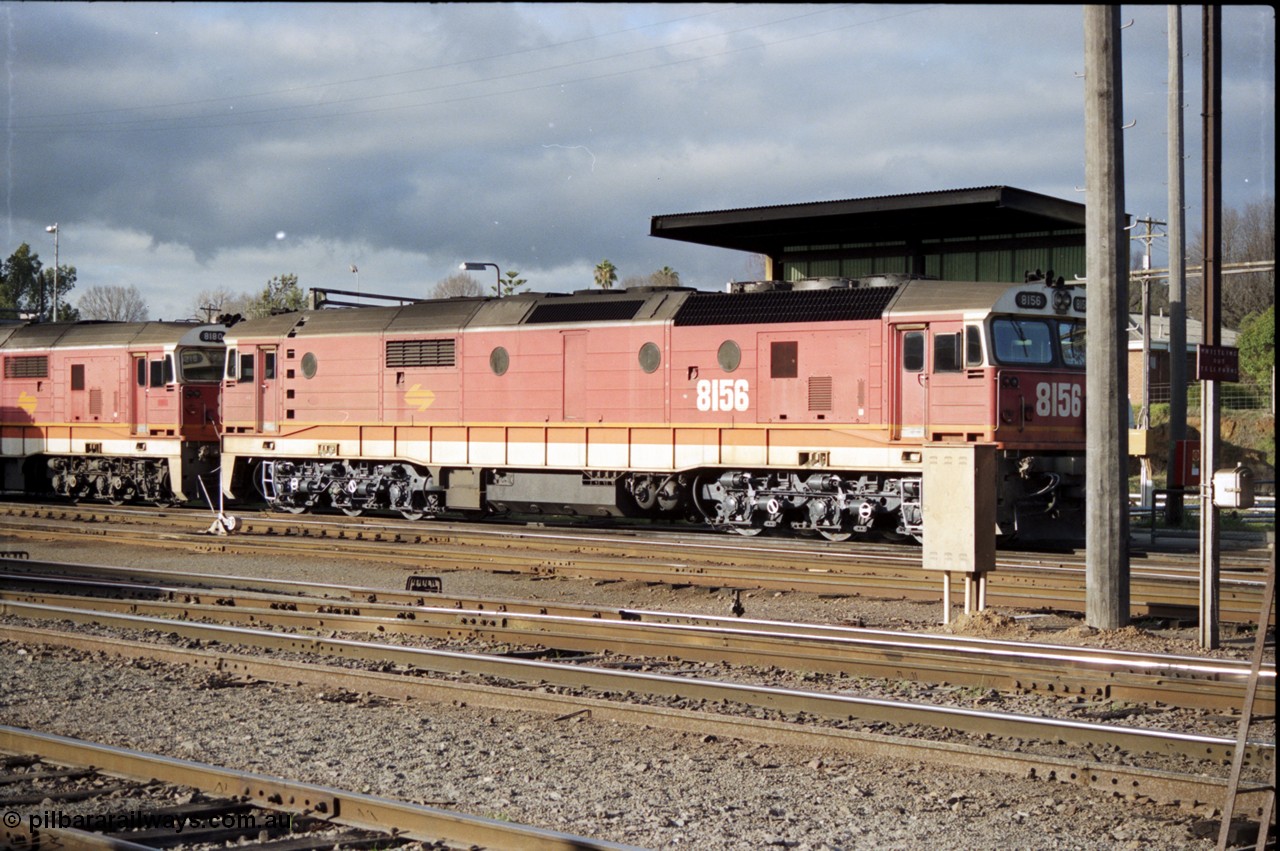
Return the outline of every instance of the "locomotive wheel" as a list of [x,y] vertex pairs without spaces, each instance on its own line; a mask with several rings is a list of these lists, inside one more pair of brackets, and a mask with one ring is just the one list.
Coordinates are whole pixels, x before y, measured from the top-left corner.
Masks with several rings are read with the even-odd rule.
[[307,506],[277,505],[272,506],[272,510],[280,511],[285,513],[297,515],[305,513],[309,510]]
[[346,516],[353,517],[358,517],[364,514],[365,510],[366,509],[360,508],[345,507],[341,509]]
[[753,537],[758,535],[763,531],[763,527],[755,526],[746,527],[740,526],[731,526],[729,527],[723,527],[728,531],[744,537]]
[[426,516],[426,512],[417,510],[405,509],[400,511],[401,516],[410,521],[416,521],[420,520]]
[[842,531],[818,530],[823,537],[829,541],[836,542],[843,542],[848,541],[854,533]]

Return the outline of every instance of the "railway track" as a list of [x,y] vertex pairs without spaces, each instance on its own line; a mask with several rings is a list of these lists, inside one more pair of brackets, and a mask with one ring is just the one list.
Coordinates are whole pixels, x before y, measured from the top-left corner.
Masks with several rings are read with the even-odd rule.
[[[779,668],[860,677],[876,677],[1122,701],[1231,711],[1243,702],[1248,666],[1246,662],[926,634],[649,611],[562,605],[552,612],[545,604],[404,592],[349,586],[319,586],[231,577],[42,562],[0,561],[0,598],[15,615],[26,611],[22,604],[148,615],[152,617],[213,621],[279,629],[403,635],[450,641],[475,640],[543,648],[549,651],[599,653],[625,647],[630,655]],[[1274,713],[1274,672],[1267,671],[1257,698],[1257,712]]]
[[[322,639],[225,626],[165,623],[135,616],[109,616],[97,620],[119,628],[160,630],[187,639],[187,646],[9,625],[0,630],[4,640],[213,669],[229,676],[405,700],[539,712],[565,718],[586,714],[594,721],[638,724],[665,730],[775,744],[793,744],[1059,781],[1210,811],[1220,804],[1226,784],[1224,763],[1231,759],[1235,742],[1229,737],[1196,735],[886,701],[551,663],[409,648],[340,639]],[[1274,746],[1249,744],[1247,762],[1267,768],[1274,763]],[[940,728],[968,733],[948,741],[903,731]],[[1081,757],[1101,749],[1124,756],[1110,763]],[[756,708],[754,713],[730,712],[733,704]],[[190,642],[217,643],[219,650],[189,646]],[[410,675],[426,671],[448,675],[449,679]],[[1191,768],[1177,772],[1166,767],[1171,761]],[[667,699],[647,702],[635,699],[638,694]],[[75,618],[67,612],[49,612],[52,617]],[[351,666],[354,659],[379,670]],[[282,650],[302,655],[280,659]],[[1157,765],[1144,764],[1143,753]],[[1047,743],[1043,753],[1034,743]]]
[[181,844],[188,846],[288,848],[292,851],[326,848],[410,848],[619,849],[630,847],[421,805],[11,727],[0,728],[0,760],[0,847],[18,849],[110,848],[119,851],[144,851]]
[[[1140,800],[1178,803],[1185,810],[1211,817],[1225,796],[1227,767],[1236,747],[1226,721],[1217,735],[1128,725],[1121,711],[1104,722],[987,710],[979,698],[1003,676],[1019,690],[1012,673],[1027,649],[1026,669],[1039,669],[1039,690],[1097,710],[1123,705],[1122,688],[1157,688],[1140,701],[1170,703],[1184,686],[1187,695],[1223,690],[1216,713],[1232,705],[1236,663],[1051,647],[1059,658],[1034,660],[1034,648],[948,636],[900,636],[869,630],[462,596],[329,584],[19,561],[0,564],[4,619],[0,640],[72,654],[73,664],[97,665],[97,654],[211,671],[244,684],[266,683],[421,704],[535,712],[555,720],[626,724],[715,740],[788,745],[1066,783]],[[813,668],[823,655],[858,688],[816,692],[805,675],[800,688],[725,678],[708,663],[682,667],[673,657],[708,660],[755,659],[771,668]],[[925,701],[863,697],[860,679],[886,676],[925,682],[931,675],[948,685],[924,690]],[[1274,740],[1265,734],[1246,745],[1246,759],[1253,772],[1274,771]],[[989,681],[961,686],[964,667],[955,661],[972,653],[974,674],[989,668]],[[415,645],[435,643],[500,649],[507,656]],[[650,661],[632,665],[616,651],[634,648]],[[967,705],[942,705],[957,692]]]
[[[91,507],[58,507],[0,504],[0,527],[18,536],[38,536],[53,540],[92,537],[107,542],[186,548],[207,552],[372,559],[427,571],[484,570],[603,579],[802,591],[821,594],[873,596],[892,599],[941,600],[940,580],[920,569],[919,551],[908,547],[814,546],[792,541],[733,542],[705,536],[637,535],[614,531],[608,533],[442,524],[426,525],[386,519],[258,515],[242,517],[237,535],[217,538],[206,533],[208,516],[190,512],[143,512]],[[987,601],[989,605],[1079,612],[1084,610],[1084,570],[1081,558],[1004,554],[988,580]],[[1167,565],[1135,564],[1131,572],[1131,616],[1194,620],[1199,606],[1196,576],[1186,558],[1169,556]],[[1255,623],[1261,604],[1261,557],[1246,553],[1224,560],[1220,607],[1221,620],[1228,623]]]

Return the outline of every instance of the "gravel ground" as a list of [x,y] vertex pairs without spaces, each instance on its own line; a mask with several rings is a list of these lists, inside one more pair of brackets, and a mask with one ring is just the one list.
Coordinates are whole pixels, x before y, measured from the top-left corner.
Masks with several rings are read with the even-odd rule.
[[[1212,848],[1217,825],[1178,809],[1058,784],[805,749],[743,742],[591,721],[449,706],[412,705],[269,684],[235,687],[205,672],[0,642],[0,719],[4,723],[403,799],[651,848],[1081,848]],[[732,604],[732,594],[702,589],[464,573],[444,575],[445,592],[724,614]],[[873,627],[939,629],[940,605],[748,591],[741,599],[751,617],[855,623]],[[284,560],[182,555],[182,564],[196,572],[254,574],[402,589],[408,570],[318,559],[296,564]],[[1197,654],[1194,630],[1133,629],[1095,635],[1067,616],[1038,616],[996,621],[997,628],[1042,640]],[[121,549],[0,539],[0,550],[26,549],[33,557],[171,569],[177,556],[152,548]],[[1252,641],[1231,635],[1219,655],[1246,656]]]

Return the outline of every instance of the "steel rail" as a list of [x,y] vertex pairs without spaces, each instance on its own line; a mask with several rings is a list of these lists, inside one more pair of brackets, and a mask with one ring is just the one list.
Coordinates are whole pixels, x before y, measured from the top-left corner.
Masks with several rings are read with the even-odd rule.
[[257,806],[327,818],[339,824],[406,836],[428,842],[444,841],[459,848],[472,848],[478,845],[503,848],[556,851],[588,849],[625,849],[629,846],[353,792],[232,769],[7,726],[0,726],[0,750],[16,754],[35,754],[48,761],[67,765],[92,766],[103,772],[142,781],[154,779],[194,787],[213,795],[246,798]]
[[[181,596],[193,604],[210,595],[236,605],[298,602],[318,606],[330,605],[335,598],[361,606],[388,604],[480,613],[552,615],[601,621],[619,620],[739,629],[745,626],[759,632],[846,637],[865,637],[918,642],[949,649],[959,646],[966,649],[994,648],[997,652],[1014,648],[1066,656],[1070,660],[1116,667],[1121,670],[1216,678],[1247,675],[1247,661],[1172,654],[1159,654],[1079,646],[983,638],[950,634],[916,633],[832,624],[789,622],[654,610],[605,608],[591,605],[402,591],[363,586],[227,574],[40,561],[5,561],[1,561],[12,572],[0,574],[0,582],[25,580],[34,586],[61,585],[123,593],[145,592],[171,599]],[[168,585],[140,586],[139,581],[173,583]],[[1263,671],[1263,678],[1275,679],[1275,671]],[[95,580],[91,576],[115,577]]]
[[[782,712],[843,721],[859,720],[930,727],[961,732],[1096,745],[1113,745],[1123,749],[1226,763],[1234,755],[1235,739],[1229,738],[970,709],[716,681],[642,672],[616,670],[442,650],[405,647],[254,629],[54,606],[7,601],[0,602],[0,614],[44,620],[69,620],[78,623],[157,631],[230,644],[376,661],[447,674],[490,676],[514,682],[544,683],[616,694],[637,693],[716,703],[738,703]],[[1247,762],[1267,766],[1274,762],[1274,743],[1251,743],[1246,746]]]
[[[747,549],[719,544],[664,544],[657,559],[646,557],[656,544],[618,538],[590,543],[566,534],[536,535],[516,530],[509,545],[501,547],[462,544],[458,536],[421,534],[398,527],[349,527],[343,524],[330,535],[328,526],[317,526],[318,534],[303,533],[274,519],[264,532],[248,521],[237,536],[226,538],[133,530],[111,532],[114,537],[139,545],[190,546],[204,552],[358,557],[443,571],[475,569],[601,579],[775,589],[824,594],[859,594],[926,601],[941,600],[941,579],[919,568],[918,554],[913,561],[900,556],[889,565],[870,565],[857,554],[837,550],[830,553],[758,546]],[[1084,611],[1083,570],[1075,567],[1038,567],[1026,570],[998,569],[988,575],[987,602],[992,605]],[[1199,591],[1192,577],[1167,573],[1135,574],[1131,577],[1131,611],[1134,616],[1195,618]],[[1261,580],[1226,577],[1221,586],[1220,616],[1227,622],[1256,622],[1260,606]],[[63,515],[75,527],[56,531],[45,527],[42,534],[78,537],[92,532],[104,537],[108,530],[94,527],[91,511],[67,512]],[[689,557],[703,549],[722,553],[721,560],[699,561]],[[527,545],[535,539],[538,543],[557,542],[558,551],[539,551]],[[746,556],[747,564],[731,563]]]
[[[669,613],[625,612],[614,618],[529,612],[460,610],[452,607],[405,606],[368,602],[334,607],[332,599],[249,593],[211,589],[207,594],[176,586],[133,587],[103,583],[95,590],[145,592],[150,599],[106,599],[40,591],[0,591],[0,599],[188,619],[202,619],[278,627],[424,635],[443,639],[474,638],[587,652],[620,649],[631,655],[667,657],[859,676],[1086,695],[1102,699],[1232,710],[1242,703],[1248,671],[1246,663],[1073,648],[1050,645],[898,633],[845,627],[691,617]],[[1261,691],[1259,712],[1269,712],[1274,707],[1274,683]],[[23,576],[27,584],[59,586],[64,580]]]
[[[529,542],[575,554],[613,554],[625,547],[629,556],[669,560],[674,552],[682,563],[720,564],[741,562],[745,552],[772,568],[790,568],[799,563],[837,571],[846,564],[855,572],[865,572],[872,563],[882,567],[919,567],[920,552],[908,545],[859,542],[847,545],[811,542],[801,539],[742,539],[707,533],[675,533],[650,527],[601,530],[535,528],[511,524],[498,528],[482,528],[479,524],[433,521],[427,526],[390,517],[356,519],[339,515],[299,515],[264,512],[241,515],[241,531],[268,537],[315,538],[360,541],[395,540],[479,549],[528,548]],[[23,519],[71,519],[80,524],[107,524],[129,521],[142,526],[166,525],[169,532],[206,532],[207,518],[193,512],[158,512],[96,506],[27,506],[0,504],[0,523],[5,516]],[[1083,558],[1075,554],[1057,554],[1051,561],[1039,554],[1003,550],[998,556],[997,570],[1033,570],[1049,566],[1083,571]],[[1148,569],[1140,560],[1148,554],[1135,548],[1134,574],[1141,574]],[[1176,562],[1182,557],[1175,552],[1161,555]],[[1189,560],[1186,569],[1193,574],[1198,568]],[[1231,573],[1231,565],[1224,563],[1224,572]],[[1262,562],[1246,569],[1260,570]]]
[[1188,774],[1030,753],[992,750],[986,747],[803,724],[724,715],[691,709],[641,705],[576,695],[548,693],[493,685],[433,679],[258,656],[254,657],[196,648],[170,646],[125,639],[0,624],[0,638],[32,645],[43,645],[186,666],[201,666],[243,679],[372,694],[391,699],[544,714],[559,720],[583,716],[602,723],[623,723],[672,731],[766,743],[772,745],[833,749],[862,755],[923,762],[961,770],[993,771],[1031,779],[1069,783],[1119,794],[1141,796],[1211,812],[1222,803],[1227,780],[1200,773]]
[[[832,624],[784,622],[748,618],[624,608],[620,609],[578,604],[503,598],[457,596],[441,592],[429,593],[271,577],[33,560],[6,560],[0,552],[0,564],[9,574],[0,573],[0,579],[26,577],[38,584],[62,582],[122,591],[141,590],[138,583],[170,583],[152,589],[167,595],[192,594],[191,603],[202,594],[247,601],[314,596],[325,602],[337,599],[359,604],[386,603],[491,613],[549,614],[605,620],[620,620],[734,627],[748,624],[760,631],[876,636],[888,638],[913,635],[913,640],[927,641],[950,647],[956,645],[1027,648],[1049,652],[1062,651],[1083,659],[1121,660],[1121,664],[1136,670],[1163,668],[1210,677],[1243,675],[1248,669],[1247,661],[1166,654],[1154,654],[1079,646],[1067,648],[1061,645],[929,633],[917,634]],[[1275,671],[1263,671],[1263,677],[1275,679]]]

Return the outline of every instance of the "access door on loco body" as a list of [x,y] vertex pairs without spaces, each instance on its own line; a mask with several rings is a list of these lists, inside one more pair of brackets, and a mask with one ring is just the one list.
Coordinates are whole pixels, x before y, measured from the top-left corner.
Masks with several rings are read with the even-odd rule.
[[173,353],[163,354],[131,353],[133,373],[131,422],[134,434],[142,435],[170,430],[175,433],[179,425],[181,412],[181,395],[177,391]]
[[246,380],[243,371],[246,358],[250,359],[250,367],[256,390],[256,423],[258,432],[276,432],[279,428],[279,395],[277,377],[277,346],[260,346],[253,353],[242,353],[242,367],[241,382]]
[[562,337],[563,352],[562,389],[563,408],[561,413],[565,422],[576,422],[586,419],[587,399],[587,332],[563,332]]
[[146,401],[147,397],[147,359],[145,354],[132,354],[131,386],[130,397],[131,401],[130,414],[131,430],[134,435],[143,435],[147,433]]
[[895,325],[894,336],[896,390],[894,394],[893,417],[891,429],[893,439],[924,439],[928,424],[929,396],[929,373],[927,367],[927,355],[929,350],[930,330],[928,324]]

